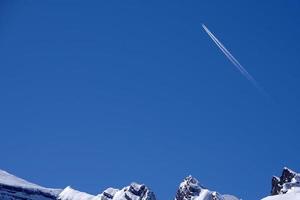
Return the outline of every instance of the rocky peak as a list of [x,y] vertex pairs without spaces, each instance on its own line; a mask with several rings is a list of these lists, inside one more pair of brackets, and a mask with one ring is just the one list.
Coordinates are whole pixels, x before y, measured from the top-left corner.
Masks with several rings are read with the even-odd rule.
[[195,178],[191,176],[187,176],[180,185],[177,191],[176,195],[175,200],[237,200],[239,199],[231,195],[222,195],[219,193],[215,191],[211,191],[200,185],[199,181]]
[[297,173],[286,167],[285,166],[280,177],[274,176],[273,176],[272,180],[272,184],[271,195],[283,194],[288,192],[291,189],[295,187],[300,187],[300,174]]
[[[124,198],[121,198],[122,200],[156,200],[154,193],[147,188],[144,184],[132,183],[131,182],[130,186],[129,186],[125,188],[121,191],[122,195],[120,195]],[[118,197],[116,200],[121,200]],[[114,200],[116,199],[114,197]]]
[[154,193],[147,187],[144,184],[132,183],[128,186],[118,191],[113,194],[111,194],[112,196],[111,200],[156,200]]
[[186,177],[180,185],[178,191],[177,191],[175,199],[178,200],[188,200],[195,196],[199,196],[200,192],[201,192],[201,188],[199,184],[199,181],[195,178],[190,175],[191,176]]

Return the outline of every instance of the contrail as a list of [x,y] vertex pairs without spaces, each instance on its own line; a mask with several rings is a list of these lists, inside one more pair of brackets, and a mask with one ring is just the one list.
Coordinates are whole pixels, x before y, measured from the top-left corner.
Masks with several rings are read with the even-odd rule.
[[211,32],[203,23],[202,26],[205,31],[219,48],[232,63],[240,72],[240,73],[248,79],[259,91],[266,95],[266,93],[263,89],[257,82],[248,72],[239,62],[226,48]]

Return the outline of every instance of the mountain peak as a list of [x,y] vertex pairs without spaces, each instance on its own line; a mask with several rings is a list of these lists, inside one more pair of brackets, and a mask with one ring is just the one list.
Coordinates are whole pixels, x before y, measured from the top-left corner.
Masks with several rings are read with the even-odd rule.
[[234,196],[230,195],[222,195],[219,193],[215,191],[211,191],[200,185],[199,181],[195,178],[193,176],[189,175],[181,182],[176,194],[175,200],[208,200],[206,199],[213,200],[237,200],[239,199]]
[[280,177],[274,176],[273,175],[272,182],[271,196],[261,199],[264,200],[296,200],[300,199],[300,174],[295,172],[292,170],[286,167],[284,167],[282,171],[282,173]]
[[200,193],[202,189],[200,185],[199,186],[199,181],[195,178],[190,175],[189,175],[181,182],[175,198],[177,200],[182,200],[191,199],[191,197],[195,196],[199,196]]
[[284,167],[282,171],[281,177],[273,176],[272,181],[271,195],[283,194],[296,187],[300,187],[300,182],[299,184],[300,178],[300,174],[297,173],[290,169],[286,167]]

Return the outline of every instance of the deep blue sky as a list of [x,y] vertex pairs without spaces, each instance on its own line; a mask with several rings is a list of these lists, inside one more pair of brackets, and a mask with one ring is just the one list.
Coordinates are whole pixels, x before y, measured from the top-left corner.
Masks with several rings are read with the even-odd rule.
[[[179,183],[186,175],[193,174],[205,186],[223,193],[233,193],[245,199],[258,199],[269,193],[271,176],[280,173],[284,165],[300,172],[299,142],[300,84],[300,39],[300,4],[298,0],[283,1],[158,1],[154,2],[144,1],[10,1],[0,2],[0,115],[1,151],[0,168],[44,186],[63,188],[68,185],[80,190],[96,194],[110,186],[123,187],[133,181],[143,182],[153,189],[159,200],[173,199]],[[237,71],[201,28],[201,23],[205,23],[265,89],[272,98],[266,98]]]

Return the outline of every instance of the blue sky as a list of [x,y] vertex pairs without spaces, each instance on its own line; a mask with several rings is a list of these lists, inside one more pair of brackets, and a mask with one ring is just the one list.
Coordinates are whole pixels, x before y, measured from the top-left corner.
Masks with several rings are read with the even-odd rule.
[[[299,56],[300,46],[300,19],[299,12],[300,4],[297,0],[264,2],[260,1],[110,1],[7,1],[0,2],[0,97],[1,168],[31,181],[45,186],[62,188],[68,185],[80,190],[96,194],[110,186],[123,187],[133,181],[143,182],[153,189],[160,200],[173,198],[179,183],[185,176],[192,174],[205,186],[223,193],[231,193],[246,199],[257,199],[269,194],[271,175],[280,173],[284,165],[300,172],[299,142],[300,84]],[[201,27],[201,23],[205,24],[223,43],[268,93],[272,99],[266,98],[242,76],[213,43]]]

